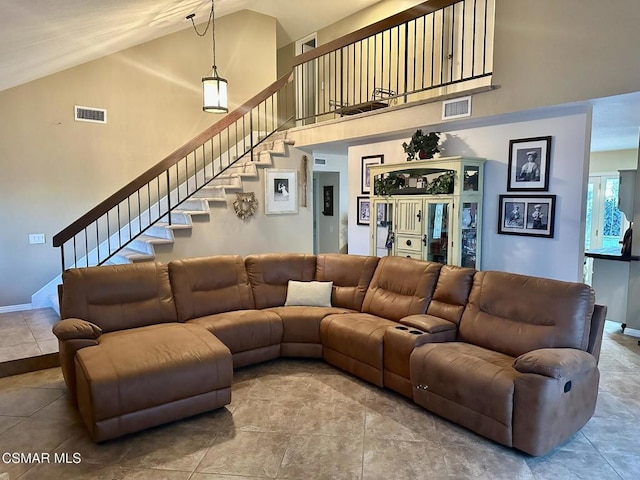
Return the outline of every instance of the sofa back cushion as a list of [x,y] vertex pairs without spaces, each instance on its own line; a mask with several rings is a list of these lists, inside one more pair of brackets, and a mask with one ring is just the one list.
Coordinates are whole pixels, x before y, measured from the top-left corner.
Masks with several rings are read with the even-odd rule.
[[442,318],[454,323],[459,324],[473,284],[475,269],[449,265],[445,265],[441,268],[433,296],[428,306],[427,313],[434,316]]
[[176,305],[178,320],[182,322],[198,317],[236,310],[253,309],[254,305],[253,295],[242,257],[237,255],[219,255],[210,257],[178,260],[169,263],[169,274]]
[[63,272],[63,295],[61,307],[61,318],[79,318],[98,325],[104,333],[131,328],[177,321],[176,310],[172,294],[167,264],[146,262],[130,264],[73,269]]
[[388,319],[397,321],[406,316],[416,314],[424,314],[432,297],[442,265],[438,263],[418,260],[403,257],[392,256],[382,258],[378,264],[364,299],[362,311]]
[[315,277],[317,281],[333,281],[331,300],[332,306],[360,311],[368,288],[379,260],[378,257],[368,256],[337,254],[319,254],[317,258]]
[[254,296],[255,308],[260,309],[285,305],[289,280],[302,281],[311,281],[315,279],[316,259],[315,255],[301,254],[258,254],[245,257],[245,264]]
[[574,348],[586,350],[589,339],[591,318],[594,308],[594,292],[588,285],[500,272],[485,271],[476,273],[468,302],[462,317],[459,328],[459,340],[516,357],[524,353],[541,348]]

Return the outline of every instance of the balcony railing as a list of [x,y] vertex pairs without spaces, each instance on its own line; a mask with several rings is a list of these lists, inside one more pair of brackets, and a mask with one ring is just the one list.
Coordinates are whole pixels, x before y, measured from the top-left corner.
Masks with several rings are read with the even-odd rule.
[[469,83],[492,75],[493,25],[494,0],[431,0],[415,7],[298,56],[294,61],[297,84],[297,118],[300,123],[310,123],[337,116],[355,114],[426,98],[436,90],[441,94],[450,92],[453,85],[464,82]]

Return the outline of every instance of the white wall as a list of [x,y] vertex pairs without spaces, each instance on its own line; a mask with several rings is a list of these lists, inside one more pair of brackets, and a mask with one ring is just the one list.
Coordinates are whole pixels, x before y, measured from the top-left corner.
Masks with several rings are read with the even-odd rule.
[[[553,114],[537,112],[499,117],[457,125],[456,129],[447,130],[442,156],[463,155],[486,158],[485,171],[482,238],[483,244],[481,270],[498,270],[570,281],[582,281],[586,180],[588,175],[589,145],[591,117],[590,111],[579,111],[575,109],[555,109]],[[507,192],[506,188],[509,147],[509,140],[552,135],[549,194],[557,194],[555,234],[553,239],[497,234],[498,210],[498,196]],[[349,253],[366,255],[369,251],[369,228],[356,225],[356,196],[360,194],[360,164],[362,155],[385,154],[385,164],[405,161],[400,139],[349,147]],[[434,127],[423,127],[429,130],[439,130]]]
[[619,170],[623,170],[636,169],[638,162],[638,149],[624,149],[626,150],[607,151],[591,152],[590,163],[589,168],[590,174],[595,175],[602,173],[607,173],[616,172]]

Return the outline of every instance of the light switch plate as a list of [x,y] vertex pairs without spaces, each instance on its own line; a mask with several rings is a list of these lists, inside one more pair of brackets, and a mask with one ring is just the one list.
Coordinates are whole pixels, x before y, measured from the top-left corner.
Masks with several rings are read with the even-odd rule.
[[45,234],[29,234],[29,244],[44,244],[45,242]]

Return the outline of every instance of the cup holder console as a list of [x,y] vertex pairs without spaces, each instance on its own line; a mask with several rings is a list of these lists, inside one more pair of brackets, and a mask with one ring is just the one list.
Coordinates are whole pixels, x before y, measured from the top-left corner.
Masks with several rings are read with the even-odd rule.
[[422,331],[414,328],[410,328],[405,326],[395,326],[395,329],[403,331],[406,331],[411,334],[416,335],[421,335],[425,333],[425,332]]

